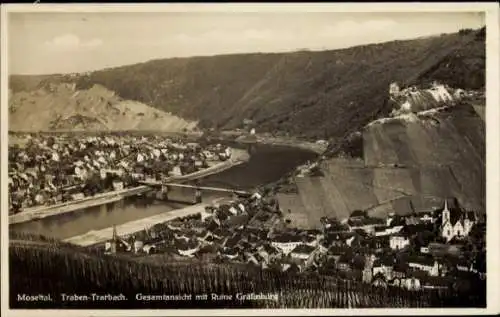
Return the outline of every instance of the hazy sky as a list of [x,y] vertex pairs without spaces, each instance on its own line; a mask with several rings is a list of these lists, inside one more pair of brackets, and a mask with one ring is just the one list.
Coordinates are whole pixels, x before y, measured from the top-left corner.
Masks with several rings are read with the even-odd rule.
[[9,74],[37,74],[79,72],[146,61],[150,59],[252,52],[279,52],[303,49],[334,49],[369,43],[381,42],[457,31],[462,28],[479,28],[485,24],[483,13],[362,13],[268,12],[252,13],[188,12],[172,13],[9,13],[8,27],[9,43]]

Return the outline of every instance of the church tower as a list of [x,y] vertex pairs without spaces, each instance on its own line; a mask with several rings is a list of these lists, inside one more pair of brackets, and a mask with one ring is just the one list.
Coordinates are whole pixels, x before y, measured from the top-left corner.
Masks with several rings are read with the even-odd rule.
[[450,221],[450,212],[448,208],[448,199],[446,198],[444,203],[444,207],[442,213],[442,224],[443,226],[446,222]]

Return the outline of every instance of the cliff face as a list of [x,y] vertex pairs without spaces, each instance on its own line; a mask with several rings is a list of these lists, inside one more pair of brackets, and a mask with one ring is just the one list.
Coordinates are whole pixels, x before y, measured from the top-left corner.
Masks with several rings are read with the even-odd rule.
[[485,100],[481,91],[455,89],[438,84],[431,88],[412,87],[395,92],[391,89],[390,99],[394,108],[389,116],[372,121],[357,133],[353,133],[347,143],[320,163],[324,176],[295,178],[298,193],[281,195],[284,208],[294,210],[303,216],[294,216],[298,224],[310,227],[318,226],[321,216],[345,218],[355,209],[368,210],[370,215],[383,217],[392,212],[403,214],[440,207],[444,199],[455,197],[464,208],[484,213],[486,204],[485,195],[486,176],[485,171],[485,128],[484,117],[478,109],[484,109]]
[[413,40],[397,41],[330,51],[269,54],[249,54],[155,60],[144,63],[102,70],[86,74],[38,76],[11,76],[10,86],[15,92],[35,90],[46,87],[51,83],[67,82],[76,84],[76,90],[86,90],[98,84],[114,92],[121,98],[140,102],[190,121],[198,121],[202,127],[214,127],[228,129],[242,127],[245,119],[251,119],[259,132],[275,131],[314,138],[337,138],[359,129],[374,119],[387,116],[392,108],[386,89],[393,80],[405,85],[431,83],[435,78],[443,81],[454,87],[477,89],[484,86],[484,60],[485,42],[478,31],[461,34],[451,34]]

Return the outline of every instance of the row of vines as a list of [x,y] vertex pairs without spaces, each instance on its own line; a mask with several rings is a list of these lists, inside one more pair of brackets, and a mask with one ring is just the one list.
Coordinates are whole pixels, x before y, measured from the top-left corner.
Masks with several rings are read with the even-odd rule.
[[[55,307],[80,307],[84,305],[88,308],[191,308],[195,307],[216,308],[228,307],[237,308],[339,308],[388,307],[431,307],[484,306],[484,296],[479,296],[481,292],[476,292],[475,297],[467,296],[457,293],[428,291],[411,292],[400,289],[383,289],[327,276],[313,275],[293,275],[250,267],[244,269],[228,265],[196,264],[170,266],[166,264],[139,263],[134,260],[107,256],[101,257],[62,246],[37,247],[27,244],[17,244],[10,247],[10,298],[12,307],[22,307],[16,300],[16,294],[29,294],[48,293],[53,294],[54,301],[45,304]],[[278,300],[240,301],[241,300],[195,301],[195,295],[212,293],[230,295],[256,293],[279,294]],[[89,294],[89,290],[99,294],[124,294],[129,301],[115,302],[60,302],[60,294]],[[135,300],[138,292],[145,294],[165,294],[169,295],[184,294],[193,294],[192,301],[145,301]]]

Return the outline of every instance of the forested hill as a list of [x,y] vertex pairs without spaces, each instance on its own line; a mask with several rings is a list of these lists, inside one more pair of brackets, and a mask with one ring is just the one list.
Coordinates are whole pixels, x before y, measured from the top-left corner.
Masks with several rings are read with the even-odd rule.
[[420,84],[437,79],[453,87],[469,89],[482,89],[485,83],[485,29],[477,30],[463,30],[458,33],[411,40],[396,41],[321,52],[302,51],[291,53],[227,55],[208,57],[176,58],[151,61],[144,63],[103,70],[85,74],[40,76],[11,76],[10,87],[14,92],[37,89],[53,82],[76,82],[78,89],[89,89],[95,84],[99,84],[116,93],[120,98],[138,101],[185,119],[200,122],[201,127],[214,127],[228,129],[241,127],[244,119],[252,119],[260,131],[279,131],[298,136],[323,137],[327,134],[333,137],[340,137],[363,126],[374,119],[385,116],[391,110],[387,103],[389,83],[396,81],[403,85]]

